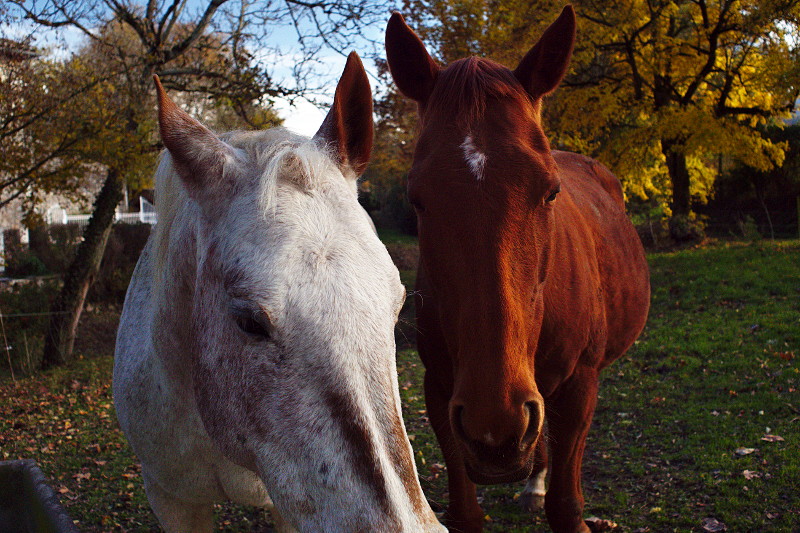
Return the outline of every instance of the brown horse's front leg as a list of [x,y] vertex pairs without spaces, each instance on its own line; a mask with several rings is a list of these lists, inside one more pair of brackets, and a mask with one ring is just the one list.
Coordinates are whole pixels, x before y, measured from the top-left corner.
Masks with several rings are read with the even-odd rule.
[[468,533],[477,533],[482,531],[483,521],[483,512],[477,501],[476,488],[475,484],[468,479],[463,461],[455,445],[448,414],[449,394],[445,391],[426,373],[425,384],[425,393],[428,415],[443,454],[447,469],[449,493],[449,504],[444,520],[445,524],[451,532]]
[[548,464],[547,439],[545,435],[541,435],[536,445],[534,466],[532,472],[527,481],[526,485],[520,495],[519,504],[522,508],[533,514],[539,511],[544,507],[544,503],[546,491],[546,479],[548,468]]
[[550,433],[550,447],[552,472],[549,486],[545,499],[545,508],[547,519],[554,533],[586,533],[590,531],[583,519],[584,500],[581,485],[581,466],[586,439],[596,405],[598,384],[597,370],[580,366],[570,379],[559,387],[554,398],[545,401],[547,417]]

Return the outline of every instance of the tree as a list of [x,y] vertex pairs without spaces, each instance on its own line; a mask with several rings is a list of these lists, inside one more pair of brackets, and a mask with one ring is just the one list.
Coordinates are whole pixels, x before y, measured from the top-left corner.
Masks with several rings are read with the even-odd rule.
[[[16,10],[41,28],[72,28],[81,31],[87,43],[80,55],[91,77],[112,80],[102,98],[95,101],[94,110],[114,113],[107,119],[113,130],[94,138],[83,154],[106,170],[104,181],[74,260],[64,277],[64,285],[53,305],[51,322],[45,342],[43,367],[60,364],[70,358],[76,330],[86,293],[98,269],[125,180],[143,178],[158,150],[152,115],[152,75],[158,74],[166,87],[200,101],[209,98],[235,111],[240,120],[255,128],[275,118],[259,110],[273,97],[299,95],[305,88],[301,71],[297,83],[279,83],[253,58],[256,45],[265,54],[277,54],[279,50],[267,47],[270,29],[277,24],[298,24],[304,20],[312,25],[310,33],[300,30],[305,57],[312,57],[321,49],[312,36],[335,48],[347,47],[350,36],[370,20],[370,13],[381,11],[382,6],[375,4],[364,5],[336,0],[328,2],[293,2],[252,4],[246,0],[208,0],[202,5],[181,0],[139,3],[113,0],[46,0],[40,3],[12,0]],[[341,29],[339,37],[329,33]]]
[[[765,125],[779,122],[792,110],[800,88],[796,56],[798,2],[789,1],[628,0],[609,11],[595,1],[580,2],[579,11],[584,22],[572,74],[558,106],[554,110],[552,122],[565,126],[573,120],[601,141],[597,152],[612,164],[627,183],[629,190],[643,195],[661,188],[656,180],[666,175],[672,214],[670,225],[672,236],[679,240],[692,237],[692,192],[703,199],[712,189],[718,156],[724,155],[763,171],[782,164],[787,144],[774,142],[763,133]],[[573,112],[555,119],[554,115],[580,104],[603,108],[599,126]]]
[[[86,134],[86,123],[67,113],[62,103],[73,97],[82,82],[65,64],[41,58],[40,53],[25,42],[3,39],[0,43],[0,209],[19,199],[23,201],[28,212],[50,191],[79,197],[81,190],[77,177],[89,171],[88,165],[79,156],[81,143]],[[87,89],[79,88],[77,94]]]
[[[678,240],[691,236],[692,196],[701,199],[711,193],[720,154],[765,171],[782,163],[786,146],[763,135],[763,125],[779,123],[793,107],[800,89],[798,3],[793,0],[626,0],[612,4],[595,0],[574,0],[578,21],[578,38],[569,76],[545,106],[545,119],[555,146],[591,154],[610,166],[621,179],[627,192],[643,197],[655,195],[669,197],[672,234]],[[469,0],[410,0],[405,4],[410,23],[443,63],[472,54],[487,56],[513,68],[546,24],[555,18],[562,4],[546,0],[536,2]]]

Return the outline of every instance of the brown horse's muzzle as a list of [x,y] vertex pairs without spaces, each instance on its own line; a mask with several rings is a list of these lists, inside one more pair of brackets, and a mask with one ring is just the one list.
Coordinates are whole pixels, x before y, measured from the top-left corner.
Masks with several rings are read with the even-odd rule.
[[485,400],[476,403],[473,408],[457,400],[451,401],[450,416],[451,425],[464,461],[468,475],[473,482],[483,484],[495,484],[522,480],[528,477],[533,467],[534,448],[542,430],[544,409],[541,397],[536,393],[531,398],[512,408],[508,406],[504,409],[486,410]]

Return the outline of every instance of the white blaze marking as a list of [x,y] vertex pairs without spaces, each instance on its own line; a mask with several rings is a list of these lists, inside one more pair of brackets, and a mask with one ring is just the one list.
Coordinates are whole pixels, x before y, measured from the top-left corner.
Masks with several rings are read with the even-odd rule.
[[486,155],[479,150],[474,143],[473,136],[472,138],[471,134],[466,136],[465,140],[461,145],[464,154],[465,160],[470,170],[476,178],[476,179],[481,180],[483,179],[483,172],[486,160]]
[[487,444],[492,445],[496,444],[495,443],[494,439],[490,432],[484,435],[484,440]]

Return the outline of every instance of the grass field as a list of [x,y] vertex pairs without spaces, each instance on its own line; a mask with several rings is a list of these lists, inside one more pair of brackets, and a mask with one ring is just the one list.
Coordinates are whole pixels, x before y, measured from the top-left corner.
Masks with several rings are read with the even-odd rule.
[[[598,409],[588,443],[584,471],[586,513],[617,522],[619,532],[703,531],[704,520],[715,519],[732,532],[800,532],[800,241],[748,244],[719,244],[705,248],[650,255],[653,291],[651,315],[644,334],[626,358],[615,363],[604,374]],[[145,499],[136,461],[117,427],[109,391],[113,340],[107,310],[89,317],[81,331],[80,358],[70,367],[13,382],[5,373],[0,381],[0,452],[3,459],[32,458],[38,461],[81,531],[149,531],[157,527]],[[413,328],[406,320],[399,340],[398,365],[405,417],[425,492],[436,507],[446,501],[446,471],[427,422],[421,386],[422,368],[413,350]],[[543,516],[528,517],[515,505],[521,484],[480,488],[489,532],[549,531]],[[227,505],[218,508],[218,526],[225,531],[269,530],[269,517],[257,510]],[[404,281],[413,280],[412,272],[404,272]]]

